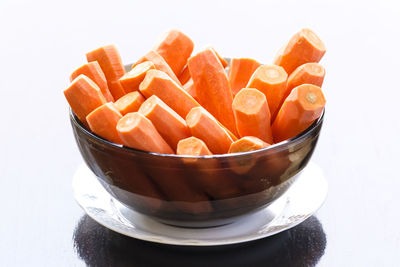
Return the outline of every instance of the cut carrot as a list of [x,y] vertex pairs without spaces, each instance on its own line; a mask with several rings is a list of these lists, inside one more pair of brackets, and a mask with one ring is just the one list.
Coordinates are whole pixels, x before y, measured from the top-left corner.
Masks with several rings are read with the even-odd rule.
[[[236,196],[240,190],[235,180],[231,176],[227,175],[226,170],[220,168],[220,163],[218,159],[213,158],[205,159],[191,158],[187,157],[182,159],[187,168],[187,176],[193,178],[193,182],[197,185],[198,188],[203,190],[215,199],[222,199]],[[178,142],[177,155],[186,155],[197,156],[212,155],[206,144],[201,139],[194,137],[189,137]]]
[[109,89],[113,96],[115,100],[117,100],[122,97],[126,94],[124,89],[121,84],[119,80],[114,80],[116,81],[108,81],[108,85]]
[[157,70],[149,70],[139,88],[142,94],[147,98],[153,95],[156,95],[170,107],[178,113],[181,117],[185,118],[189,111],[194,107],[200,106],[198,102],[176,83],[166,74],[164,72]]
[[[267,147],[271,144],[265,142],[257,137],[251,136],[246,136],[232,143],[228,153],[235,153],[252,151],[266,147]],[[248,155],[241,158],[235,158],[229,159],[229,164],[232,171],[240,175],[247,174],[256,166],[259,157],[255,157],[252,155]],[[255,174],[254,174],[256,178],[260,174]],[[247,181],[243,181],[244,184],[249,184],[245,182]]]
[[90,129],[99,136],[108,140],[115,143],[122,144],[122,142],[116,129],[116,126],[118,122],[122,117],[121,113],[117,110],[112,102],[109,102],[97,108],[90,113],[86,118]]
[[233,141],[227,132],[221,127],[216,119],[207,111],[201,107],[194,107],[189,113],[186,118],[187,124],[191,131],[192,135],[204,141],[212,153],[219,154],[223,154],[228,152],[230,146]]
[[279,142],[295,136],[308,128],[321,114],[325,105],[325,99],[320,87],[309,84],[305,84],[294,88],[283,104],[272,126],[272,129],[275,142]]
[[108,88],[107,81],[103,72],[100,66],[97,61],[93,61],[86,64],[77,69],[71,74],[70,79],[71,82],[77,77],[81,74],[85,75],[98,85],[103,95],[108,102],[112,102],[115,100],[114,99]]
[[159,98],[155,95],[153,95],[144,102],[141,106],[138,112],[143,115],[151,121],[157,130],[172,149],[176,150],[179,141],[186,138],[190,136],[190,131],[184,119],[181,117],[173,110]]
[[157,185],[167,198],[169,202],[165,203],[165,208],[173,208],[175,207],[184,213],[200,215],[207,215],[212,211],[212,207],[209,198],[201,188],[193,186],[192,183],[193,177],[187,176],[183,169],[183,165],[178,165],[179,161],[172,167],[167,169],[156,166],[147,167],[148,174]]
[[303,29],[294,35],[285,46],[278,53],[273,63],[283,67],[288,74],[290,74],[298,67],[303,64],[310,62],[319,62],[325,53],[326,49],[324,44],[321,40],[314,32],[309,29]]
[[100,106],[106,103],[106,101],[98,86],[91,80],[85,75],[81,74],[76,78],[66,90],[64,90],[64,94],[71,108],[79,119],[82,122],[86,124],[86,116],[95,109]]
[[[189,69],[187,64],[186,64],[179,75],[178,78],[180,81],[182,85],[188,83],[191,78]],[[217,56],[221,63],[224,69],[228,64],[228,62],[217,53],[214,48],[210,47],[210,48]]]
[[122,115],[133,112],[137,112],[139,109],[141,105],[145,100],[145,99],[140,92],[136,91],[129,93],[119,99],[114,103],[116,108],[119,110]]
[[245,88],[252,75],[256,69],[260,66],[260,63],[253,59],[247,58],[233,58],[230,63],[228,77],[233,95],[235,95],[243,88]]
[[211,151],[210,151],[206,145],[202,140],[195,137],[188,137],[188,138],[180,140],[177,145],[177,155],[190,155],[195,156],[212,155]]
[[186,35],[180,31],[176,30],[170,30],[164,34],[153,50],[155,50],[159,55],[163,57],[166,62],[170,67],[175,74],[175,75],[179,75],[184,67],[194,48],[194,44],[192,40]]
[[138,60],[132,67],[133,68],[137,65],[146,61],[150,61],[154,64],[156,69],[164,72],[165,73],[174,81],[180,86],[182,85],[179,80],[170,67],[166,62],[162,56],[161,56],[156,52],[152,50],[153,51],[148,52],[145,56]]
[[127,73],[119,79],[120,82],[126,93],[132,92],[134,91],[138,91],[140,83],[142,82],[145,76],[147,71],[151,69],[155,69],[155,66],[153,62],[149,61],[145,61],[145,62],[138,64]]
[[228,62],[222,57],[220,55],[215,49],[216,48],[211,47],[207,47],[210,49],[214,52],[221,64],[222,64],[223,68],[226,68],[228,64]]
[[200,104],[214,116],[218,120],[232,132],[236,134],[235,120],[232,108],[232,103],[233,99],[232,94],[226,73],[213,50],[208,48],[191,57],[188,61],[189,68],[196,90],[196,95]]
[[121,57],[115,45],[108,45],[99,48],[87,53],[86,55],[88,62],[97,61],[103,71],[107,81],[113,81],[117,80],[125,74],[125,70],[122,62]]
[[229,150],[229,153],[247,152],[263,148],[270,146],[271,145],[258,138],[253,136],[246,136],[232,143]]
[[134,148],[146,151],[165,154],[173,154],[173,151],[157,131],[153,124],[144,116],[137,112],[129,113],[120,119],[116,127],[122,141],[124,145]]
[[191,77],[187,83],[183,85],[183,89],[195,99],[197,98],[196,94],[196,90],[193,83],[193,79],[192,81]]
[[271,117],[274,117],[275,112],[276,113],[286,88],[287,74],[283,68],[279,66],[273,65],[262,65],[258,67],[250,79],[246,87],[251,88],[255,88],[264,93],[267,99]]
[[107,45],[87,53],[86,55],[88,62],[97,61],[99,64],[107,80],[108,87],[115,100],[119,99],[119,98],[125,94],[123,90],[121,90],[120,85],[114,83],[125,74],[125,70],[119,53],[117,49],[114,45]]
[[259,138],[266,142],[271,143],[273,142],[273,139],[270,124],[270,113],[267,100],[264,94],[257,89],[249,88],[243,88],[235,97],[232,105],[235,114],[236,122],[237,129],[240,137],[249,136],[254,136]]
[[317,63],[307,63],[300,66],[288,77],[286,90],[283,97],[283,101],[289,95],[292,89],[302,84],[313,84],[321,88],[324,78],[325,74],[325,70],[323,66]]
[[186,84],[190,79],[191,78],[190,75],[189,69],[187,63],[182,70],[183,71],[179,74],[178,78],[182,85]]

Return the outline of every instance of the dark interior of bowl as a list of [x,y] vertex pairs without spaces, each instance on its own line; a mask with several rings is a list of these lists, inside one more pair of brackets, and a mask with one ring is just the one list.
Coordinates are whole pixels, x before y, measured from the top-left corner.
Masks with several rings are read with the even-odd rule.
[[323,115],[306,130],[296,137],[264,149],[250,152],[202,157],[189,157],[173,155],[165,155],[147,152],[125,147],[110,142],[95,135],[82,124],[71,111],[70,118],[75,138],[82,156],[86,163],[109,193],[128,207],[169,224],[191,227],[209,227],[228,223],[239,217],[268,205],[281,196],[296,179],[296,174],[303,169],[310,159],[318,139],[323,120]]

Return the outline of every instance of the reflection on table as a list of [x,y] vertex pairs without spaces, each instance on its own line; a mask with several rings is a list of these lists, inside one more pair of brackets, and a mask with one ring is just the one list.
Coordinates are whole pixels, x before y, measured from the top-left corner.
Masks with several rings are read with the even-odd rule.
[[86,215],[84,215],[77,224],[74,234],[74,244],[77,254],[89,266],[204,266],[208,267],[217,266],[315,266],[323,254],[326,246],[326,237],[321,224],[314,215],[296,227],[276,235],[255,241],[232,245],[221,246],[199,247],[173,246],[153,243],[132,238],[119,234],[102,226]]

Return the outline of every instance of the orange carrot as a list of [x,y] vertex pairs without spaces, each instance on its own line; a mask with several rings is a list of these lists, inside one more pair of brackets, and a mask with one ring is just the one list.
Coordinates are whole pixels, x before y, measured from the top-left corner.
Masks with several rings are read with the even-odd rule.
[[246,152],[255,150],[270,146],[271,145],[258,138],[253,136],[246,136],[232,143],[230,147],[229,152],[230,153]]
[[165,72],[168,76],[180,86],[182,85],[170,67],[166,62],[162,56],[161,56],[156,52],[152,50],[153,51],[148,52],[145,56],[138,60],[132,67],[133,68],[137,65],[146,61],[151,61],[155,65],[155,69]]
[[187,63],[182,70],[178,77],[179,80],[183,85],[187,83],[191,77],[190,78],[190,74],[189,69]]
[[201,107],[194,107],[189,113],[186,118],[186,122],[191,131],[192,135],[203,140],[212,153],[218,154],[222,154],[227,153],[231,144],[233,141],[227,132],[221,127],[216,119],[207,111]]
[[215,53],[217,57],[221,64],[222,64],[223,68],[226,68],[228,64],[228,62],[222,57],[220,55],[215,49],[216,48],[211,47],[207,47]]
[[232,105],[235,114],[236,122],[237,129],[240,137],[248,136],[252,136],[257,137],[268,143],[273,143],[273,139],[270,124],[270,113],[267,100],[264,94],[257,89],[249,88],[243,88],[235,97]]
[[169,106],[178,113],[181,117],[185,118],[189,111],[194,107],[200,106],[198,102],[184,90],[167,75],[163,72],[158,70],[149,70],[139,88],[142,94],[147,98],[153,95],[156,95]]
[[145,99],[141,94],[140,92],[136,91],[129,93],[119,99],[114,103],[116,108],[117,108],[122,115],[133,112],[137,112],[139,109],[141,105],[145,100]]
[[97,61],[93,61],[86,64],[77,69],[71,74],[70,79],[71,82],[77,77],[81,74],[85,75],[98,85],[103,95],[108,102],[112,102],[115,100],[114,99],[110,92],[108,88],[107,81],[103,72],[100,66]]
[[212,211],[212,207],[208,197],[202,189],[201,187],[196,187],[192,186],[193,177],[187,175],[183,171],[183,166],[177,162],[166,171],[165,168],[160,168],[157,166],[147,168],[147,172],[151,178],[158,186],[163,193],[167,197],[168,201],[163,208],[166,209],[175,207],[185,213],[200,215],[206,215]]
[[[183,85],[187,83],[188,83],[191,78],[190,73],[188,66],[188,64],[186,64],[179,75],[178,78]],[[217,56],[221,63],[224,69],[228,64],[228,62],[217,53],[214,48],[210,47],[209,47]]]
[[[240,189],[236,181],[229,175],[227,170],[220,167],[220,161],[215,158],[204,159],[192,158],[187,157],[182,159],[186,167],[187,176],[192,178],[193,184],[198,186],[196,188],[203,190],[215,199],[221,199],[233,197],[239,194]],[[197,156],[212,155],[206,144],[202,140],[195,137],[189,137],[178,142],[177,155],[186,155]]]
[[145,61],[145,62],[138,64],[127,73],[119,79],[120,82],[126,93],[136,91],[138,91],[140,83],[142,82],[145,76],[147,71],[151,69],[155,69],[155,66],[153,62],[149,61]]
[[288,78],[286,90],[283,97],[283,101],[289,95],[292,89],[302,84],[313,84],[321,88],[324,78],[325,74],[325,70],[323,66],[317,63],[307,63],[300,66],[294,71],[291,74]]
[[98,86],[91,80],[85,75],[81,74],[76,78],[66,90],[64,90],[64,94],[71,108],[74,112],[81,122],[86,123],[86,116],[95,109],[100,106],[107,102],[106,101]]
[[108,45],[99,48],[87,53],[86,55],[88,62],[97,61],[99,64],[107,80],[109,89],[115,100],[116,100],[122,96],[125,92],[121,93],[121,89],[113,83],[125,74],[125,70],[119,53],[117,49],[114,45]]
[[197,98],[196,94],[196,90],[193,83],[193,79],[192,81],[191,77],[187,83],[183,85],[183,89],[195,99]]
[[118,122],[122,117],[121,113],[117,110],[112,102],[109,102],[97,108],[90,113],[86,118],[90,129],[95,133],[101,137],[115,143],[122,144],[122,142],[116,129],[116,126]]
[[175,150],[179,141],[186,138],[190,136],[190,131],[184,119],[181,117],[173,110],[159,98],[155,95],[153,95],[144,102],[141,106],[138,112],[143,115],[152,122],[155,127],[160,134],[169,145],[169,146]]
[[173,151],[157,131],[153,124],[144,116],[137,112],[129,113],[120,119],[118,123],[116,128],[122,141],[124,145],[134,148],[146,151],[165,154],[173,154]]
[[326,49],[324,44],[321,40],[314,32],[309,29],[303,29],[294,35],[289,41],[278,53],[273,63],[283,67],[288,74],[290,74],[298,67],[303,64],[310,62],[319,62],[325,53]]
[[179,75],[184,67],[194,48],[194,44],[192,40],[188,36],[181,32],[177,30],[170,30],[164,34],[153,50],[163,57],[166,62],[171,68],[175,75]]
[[276,113],[284,93],[286,87],[287,75],[285,71],[282,67],[274,65],[262,65],[256,69],[249,81],[246,87],[251,88],[255,88],[264,93],[267,99],[271,116],[273,118],[275,113]]
[[303,84],[293,89],[289,96],[285,100],[272,126],[272,129],[275,142],[279,142],[295,136],[305,130],[318,118],[319,118],[322,112],[326,101],[320,87],[309,84]]
[[121,57],[117,49],[114,45],[107,45],[94,50],[87,53],[86,55],[88,62],[97,61],[103,71],[105,76],[108,81],[112,81],[117,80],[125,74],[125,70],[122,62]]
[[253,59],[247,58],[233,58],[230,63],[228,77],[233,95],[236,95],[242,88],[246,87],[247,84],[255,70],[260,66],[260,63]]
[[188,138],[180,140],[177,145],[177,155],[190,155],[195,156],[212,155],[211,151],[210,151],[206,145],[202,140],[195,137],[188,137]]
[[108,85],[109,89],[113,96],[115,100],[117,100],[122,97],[126,94],[124,89],[121,84],[119,80],[114,80],[116,81],[108,81]]
[[235,120],[232,108],[232,104],[233,98],[226,73],[213,50],[209,48],[191,57],[188,61],[189,68],[196,90],[196,95],[200,104],[214,116],[218,120],[232,132],[236,134]]

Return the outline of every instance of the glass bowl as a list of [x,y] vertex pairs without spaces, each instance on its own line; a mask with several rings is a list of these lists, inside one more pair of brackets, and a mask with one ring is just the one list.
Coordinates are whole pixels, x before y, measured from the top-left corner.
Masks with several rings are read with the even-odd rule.
[[153,153],[122,146],[106,140],[94,134],[83,125],[71,110],[70,119],[76,141],[83,159],[107,191],[116,199],[128,207],[162,222],[173,225],[188,227],[210,227],[230,223],[239,218],[269,205],[283,194],[295,181],[299,172],[307,165],[317,143],[324,117],[324,113],[307,129],[295,137],[256,151],[229,154],[195,157]]

